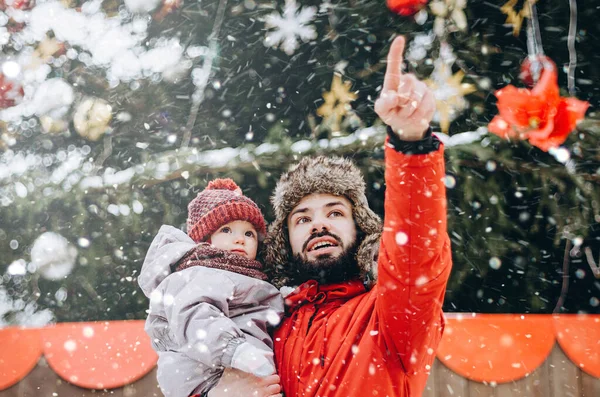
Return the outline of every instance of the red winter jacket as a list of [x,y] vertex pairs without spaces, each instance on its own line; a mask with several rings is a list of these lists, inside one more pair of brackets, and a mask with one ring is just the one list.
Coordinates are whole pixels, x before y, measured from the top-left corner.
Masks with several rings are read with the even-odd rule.
[[320,285],[312,280],[303,284],[287,298],[288,312],[274,336],[275,354],[278,370],[286,397],[346,397],[350,396],[411,397],[421,396],[444,328],[442,305],[451,266],[450,242],[447,234],[443,147],[429,154],[407,155],[386,146],[386,187],[384,227],[378,261],[378,282],[369,292],[359,280],[339,284]]

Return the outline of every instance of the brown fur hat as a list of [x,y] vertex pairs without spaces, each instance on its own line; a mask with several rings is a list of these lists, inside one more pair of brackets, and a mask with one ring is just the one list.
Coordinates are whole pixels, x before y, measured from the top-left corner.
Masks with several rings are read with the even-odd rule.
[[361,172],[352,161],[344,158],[319,156],[303,158],[299,163],[291,166],[287,173],[282,175],[271,198],[271,202],[275,213],[275,220],[270,224],[264,247],[265,270],[270,274],[272,283],[278,287],[287,284],[286,268],[290,258],[290,247],[287,228],[287,217],[296,205],[307,195],[315,193],[338,195],[346,197],[353,204],[353,218],[364,239],[359,244],[356,257],[362,275],[366,281],[373,281],[377,270],[376,263],[382,226],[381,219],[369,208],[365,192],[365,182]]

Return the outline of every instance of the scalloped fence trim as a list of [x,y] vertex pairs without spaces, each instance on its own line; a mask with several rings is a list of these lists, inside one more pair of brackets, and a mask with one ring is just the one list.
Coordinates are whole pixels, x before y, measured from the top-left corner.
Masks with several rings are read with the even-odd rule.
[[[446,328],[436,356],[448,368],[464,378],[483,383],[506,383],[526,377],[543,364],[557,342],[568,358],[583,371],[596,378],[600,378],[600,315],[541,315],[448,313]],[[156,364],[157,357],[144,330],[144,320],[126,321],[64,323],[37,329],[11,327],[0,330],[0,390],[4,390],[18,383],[30,373],[43,355],[51,368],[64,380],[74,385],[88,389],[113,389],[131,384],[152,371]]]
[[43,352],[39,329],[28,329],[6,328],[0,330],[0,390],[4,390],[17,383],[29,373],[37,364]]
[[152,350],[149,338],[144,331],[144,321],[112,321],[108,322],[63,323],[38,329],[5,328],[0,330],[0,372],[0,391],[19,382],[35,367],[42,353],[50,366],[63,380],[80,387],[90,389],[109,389],[121,387],[134,382],[144,376],[155,367],[157,359],[156,353]]
[[454,372],[470,380],[485,383],[506,383],[526,377],[543,364],[550,354],[556,340],[571,361],[584,372],[596,378],[600,378],[600,315],[486,314],[451,313],[446,314],[447,324],[437,352],[437,358]]

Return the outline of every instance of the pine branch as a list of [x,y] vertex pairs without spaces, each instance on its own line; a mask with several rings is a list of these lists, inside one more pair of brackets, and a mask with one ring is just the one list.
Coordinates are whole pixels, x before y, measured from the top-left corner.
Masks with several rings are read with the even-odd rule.
[[200,106],[204,99],[204,91],[213,72],[212,64],[216,54],[220,30],[224,19],[225,8],[227,4],[227,0],[220,0],[214,27],[208,39],[209,43],[209,52],[203,64],[202,69],[204,77],[197,86],[192,98],[192,105],[189,117],[185,127],[182,141],[181,148],[187,148],[191,139],[192,130],[195,124],[200,107]]
[[[138,188],[145,188],[195,174],[222,172],[233,169],[246,169],[264,166],[275,168],[281,168],[294,161],[300,156],[316,154],[331,155],[347,155],[363,150],[371,151],[383,145],[385,137],[385,129],[380,127],[371,127],[360,130],[348,136],[326,140],[285,140],[278,144],[264,143],[258,146],[250,144],[235,148],[227,147],[219,149],[200,151],[194,148],[184,148],[161,153],[150,158],[143,164],[139,164],[118,172],[106,173],[102,176],[95,176],[100,168],[94,167],[85,171],[82,166],[86,157],[82,155],[74,159],[71,165],[65,170],[55,169],[50,174],[45,167],[36,167],[41,163],[31,159],[31,169],[24,173],[13,175],[22,183],[35,180],[44,180],[43,184],[35,187],[40,191],[48,187],[53,191],[45,195],[44,199],[49,201],[60,200],[75,193],[82,196],[93,195],[115,189],[121,192],[134,190]],[[14,199],[25,204],[30,200],[26,197]],[[69,189],[57,188],[69,181]],[[3,194],[4,187],[0,187],[0,199],[8,193]],[[6,189],[13,189],[12,184],[8,184]]]

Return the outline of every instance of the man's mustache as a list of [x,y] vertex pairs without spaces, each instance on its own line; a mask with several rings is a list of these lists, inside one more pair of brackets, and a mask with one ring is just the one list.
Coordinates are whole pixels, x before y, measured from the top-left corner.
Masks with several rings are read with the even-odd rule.
[[311,234],[311,235],[303,245],[302,250],[304,252],[306,251],[307,247],[311,241],[317,238],[328,236],[334,238],[339,245],[339,246],[343,248],[343,244],[341,238],[334,234],[330,232],[326,231],[322,231],[317,233]]

